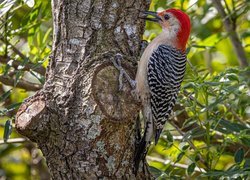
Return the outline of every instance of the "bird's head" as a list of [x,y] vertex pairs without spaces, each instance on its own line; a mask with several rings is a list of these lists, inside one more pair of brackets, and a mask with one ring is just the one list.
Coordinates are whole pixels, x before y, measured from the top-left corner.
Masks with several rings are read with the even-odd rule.
[[169,38],[173,39],[176,38],[176,43],[177,47],[183,51],[185,51],[187,42],[190,34],[191,27],[190,20],[188,15],[182,11],[177,9],[168,9],[161,12],[155,12],[147,11],[143,12],[146,16],[149,15],[153,16],[155,18],[150,18],[146,17],[142,18],[144,19],[152,21],[157,22],[161,25],[163,31],[164,31],[168,32],[168,36],[172,36]]

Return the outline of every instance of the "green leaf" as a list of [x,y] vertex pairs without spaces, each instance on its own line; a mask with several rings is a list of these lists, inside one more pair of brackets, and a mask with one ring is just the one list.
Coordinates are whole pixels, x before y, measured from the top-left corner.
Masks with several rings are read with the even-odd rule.
[[1,10],[0,13],[0,17],[1,17],[7,13],[12,7],[16,1],[17,0],[7,0],[3,1],[0,1],[1,2],[0,6]]
[[245,137],[240,137],[241,142],[245,145],[249,147],[250,147],[250,139]]
[[197,128],[194,128],[190,131],[186,133],[185,134],[183,138],[183,141],[187,141],[186,140],[191,138],[194,139],[192,138],[202,137],[206,134],[206,130],[203,129],[199,127],[195,127]]
[[45,34],[43,38],[42,43],[45,44],[49,38],[50,34],[51,36],[52,28],[49,28]]
[[203,175],[203,176],[214,177],[218,177],[222,176],[225,177],[234,175],[234,174],[238,172],[236,171],[233,172],[229,171],[219,171],[213,170],[215,171],[210,171],[204,174]]
[[181,152],[177,157],[176,161],[174,162],[176,163],[180,161],[185,154],[185,152]]
[[11,111],[19,107],[22,103],[23,102],[17,102],[19,103],[14,103],[8,106],[6,109],[8,109],[8,111]]
[[234,156],[234,159],[236,163],[241,163],[243,161],[244,157],[244,152],[243,148],[239,148],[241,149],[238,149]]
[[189,175],[190,175],[194,172],[196,165],[197,164],[193,163],[189,165],[187,169],[188,176]]
[[9,121],[8,119],[5,123],[4,129],[4,133],[3,136],[4,142],[8,142],[7,141],[9,138],[12,132],[12,127],[10,119]]
[[186,120],[183,125],[183,128],[187,128],[193,126],[197,123],[197,120],[192,118],[190,118]]
[[204,85],[213,86],[218,86],[222,84],[222,82],[204,82]]
[[0,100],[0,102],[2,102],[6,100],[10,95],[12,91],[12,89],[10,89],[10,90],[1,95]]
[[4,76],[7,75],[11,67],[9,64],[6,64],[5,68],[4,69],[4,73],[3,74]]
[[186,50],[186,55],[188,55],[191,49],[190,45]]
[[193,82],[189,82],[185,84],[181,87],[184,89],[189,89],[190,88],[195,89],[196,88],[196,84]]
[[149,166],[149,169],[152,174],[154,174],[154,175],[156,178],[160,176],[161,176],[162,172],[158,169],[152,166]]
[[17,71],[17,74],[16,72],[14,82],[14,86],[15,88],[21,78],[23,74],[21,71]]
[[200,156],[197,154],[195,157],[195,162],[199,161],[200,160]]
[[35,73],[36,72],[31,71],[30,72],[34,77],[38,79],[41,84],[44,84],[45,83],[45,79],[44,76],[38,77],[40,76]]
[[226,73],[233,73],[238,74],[239,73],[239,69],[234,68],[230,68],[226,70]]
[[188,144],[184,146],[182,148],[183,151],[187,150],[190,146]]
[[168,131],[166,131],[167,138],[168,142],[173,142],[173,138],[172,134]]
[[227,78],[232,81],[236,81],[239,82],[239,78],[236,74],[230,73],[232,74],[227,74]]
[[227,120],[223,119],[222,118],[219,122],[219,125],[229,133],[231,133],[235,132],[239,133],[243,130],[248,128],[242,125],[238,125],[237,123],[233,123]]

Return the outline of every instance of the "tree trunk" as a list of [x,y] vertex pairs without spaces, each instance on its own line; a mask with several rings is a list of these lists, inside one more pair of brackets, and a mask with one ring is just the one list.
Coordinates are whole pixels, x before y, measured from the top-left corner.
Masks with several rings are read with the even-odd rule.
[[[118,81],[119,73],[113,65],[112,61],[117,53],[123,54],[124,59],[121,63],[133,78],[135,76],[136,66],[136,61],[139,60],[141,38],[144,30],[144,22],[138,18],[140,10],[147,10],[150,1],[142,0],[52,0],[54,24],[53,47],[50,63],[46,75],[46,82],[42,90],[26,100],[21,106],[16,116],[16,127],[19,132],[37,144],[42,151],[46,159],[51,175],[53,179],[96,179],[100,178],[111,179],[135,179],[133,168],[133,161],[135,146],[135,136],[136,132],[135,123],[140,108],[131,95],[131,89],[127,81],[122,91],[118,91]],[[151,175],[141,167],[136,179],[150,179]]]

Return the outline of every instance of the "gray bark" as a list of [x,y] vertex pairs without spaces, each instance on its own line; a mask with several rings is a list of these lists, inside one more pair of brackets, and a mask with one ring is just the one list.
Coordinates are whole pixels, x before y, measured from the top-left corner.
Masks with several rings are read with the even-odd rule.
[[[19,132],[37,144],[43,153],[53,179],[136,179],[133,171],[133,161],[135,145],[135,123],[140,108],[131,95],[131,88],[127,82],[122,91],[118,91],[118,72],[112,64],[111,61],[117,53],[123,54],[124,58],[123,65],[130,75],[134,78],[136,69],[135,65],[140,53],[140,44],[144,28],[144,21],[139,19],[139,10],[147,10],[149,2],[144,0],[52,0],[54,24],[53,47],[50,63],[46,75],[46,82],[43,89],[25,101],[21,106],[16,116],[16,127]],[[137,179],[151,179],[150,173],[140,168]]]

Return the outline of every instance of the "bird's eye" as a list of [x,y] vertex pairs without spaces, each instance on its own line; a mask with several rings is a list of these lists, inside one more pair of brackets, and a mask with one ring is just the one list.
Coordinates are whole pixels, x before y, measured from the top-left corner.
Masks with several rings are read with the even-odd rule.
[[167,14],[165,14],[164,17],[165,20],[167,20],[171,17]]

